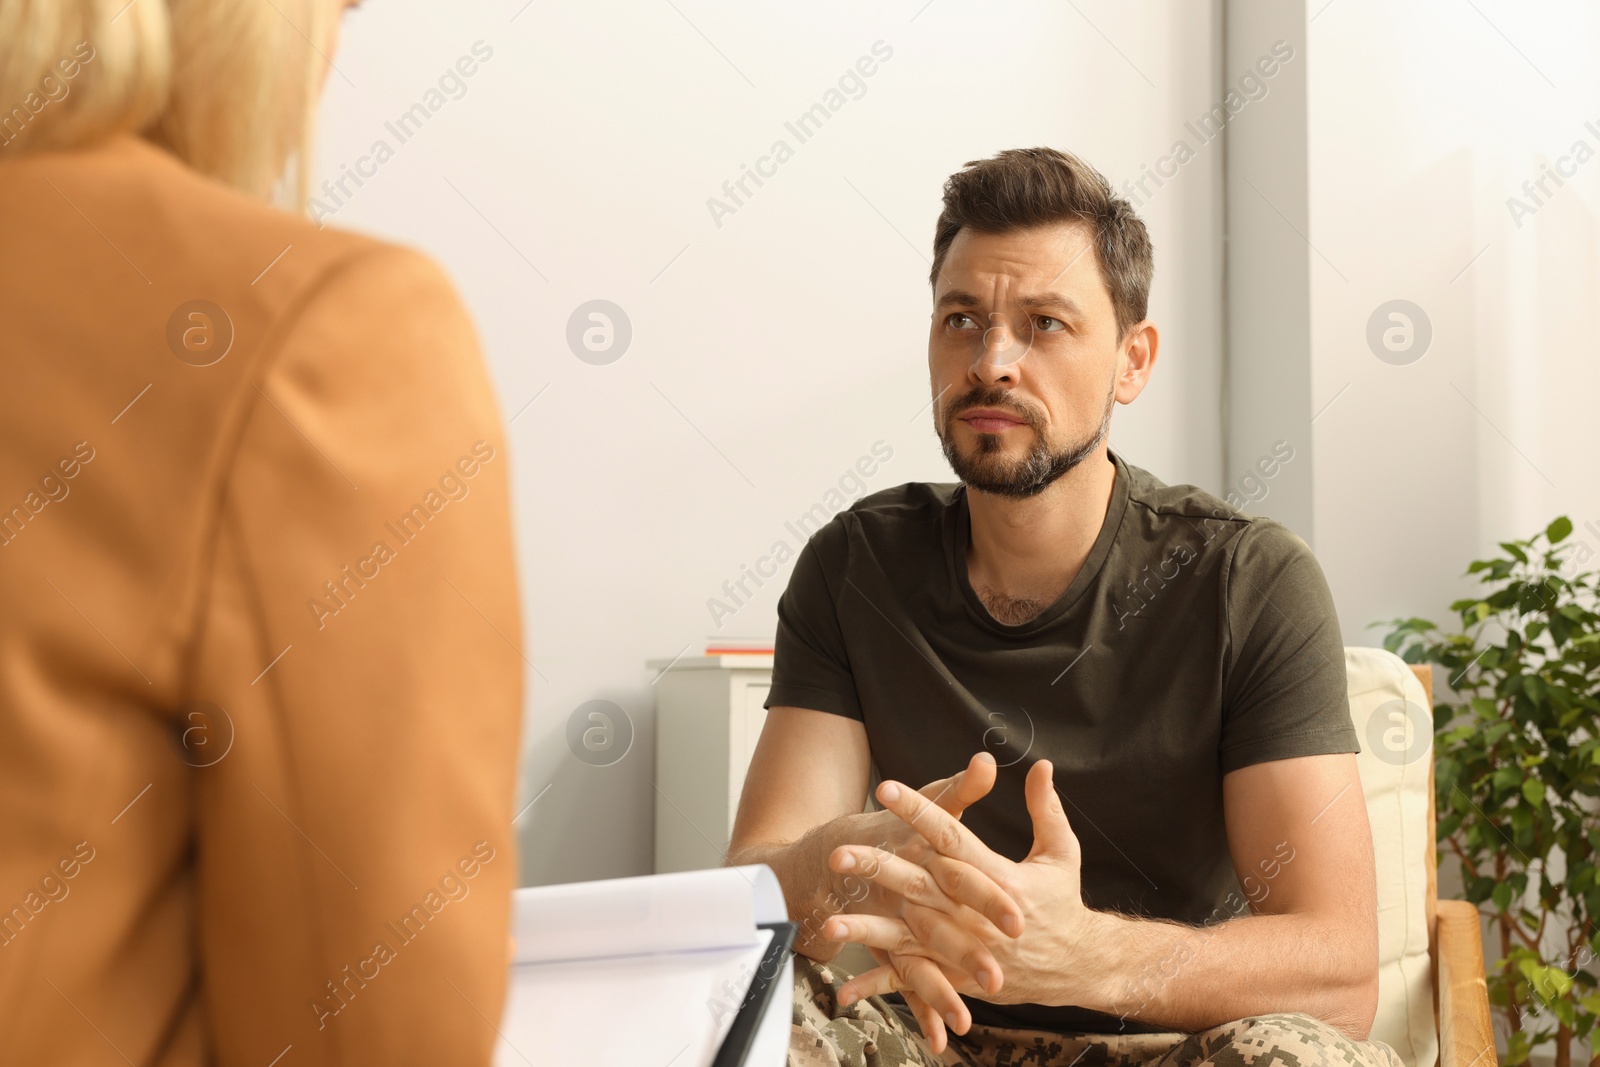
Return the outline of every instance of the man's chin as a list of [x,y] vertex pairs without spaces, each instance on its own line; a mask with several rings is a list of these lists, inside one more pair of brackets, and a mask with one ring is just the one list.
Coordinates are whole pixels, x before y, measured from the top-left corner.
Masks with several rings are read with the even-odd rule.
[[1024,499],[1040,493],[1080,464],[1091,452],[1093,446],[1087,444],[1065,455],[1046,456],[1022,446],[1009,446],[989,436],[995,447],[982,445],[964,447],[958,442],[946,442],[945,455],[954,473],[971,490],[1014,499]]
[[988,454],[980,456],[963,456],[960,462],[951,464],[953,471],[970,489],[1007,496],[1031,495],[1033,478],[1026,461],[1000,454]]

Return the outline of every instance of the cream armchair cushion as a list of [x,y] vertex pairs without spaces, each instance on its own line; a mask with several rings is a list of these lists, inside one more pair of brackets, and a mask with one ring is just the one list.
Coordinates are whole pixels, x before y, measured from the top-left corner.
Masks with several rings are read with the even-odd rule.
[[1432,762],[1431,702],[1408,665],[1394,654],[1375,648],[1351,647],[1345,650],[1351,714],[1361,743],[1358,765],[1373,835],[1377,879],[1380,976],[1379,1006],[1370,1037],[1390,1044],[1409,1067],[1434,1067],[1438,1051],[1433,1004],[1427,921],[1428,865],[1433,854],[1429,816],[1430,771]]

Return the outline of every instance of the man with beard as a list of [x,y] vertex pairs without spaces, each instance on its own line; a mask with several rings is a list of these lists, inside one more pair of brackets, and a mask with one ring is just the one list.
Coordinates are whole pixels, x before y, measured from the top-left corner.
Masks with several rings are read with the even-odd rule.
[[[974,162],[948,180],[934,242],[929,363],[935,425],[959,484],[908,484],[869,496],[837,516],[803,548],[782,599],[768,717],[747,777],[728,861],[767,863],[778,873],[799,931],[791,1064],[1133,1064],[1400,1064],[1388,1045],[1367,1041],[1377,1001],[1376,889],[1370,833],[1356,766],[1339,628],[1324,578],[1305,544],[1277,522],[1238,513],[1194,486],[1168,486],[1108,449],[1112,405],[1137,399],[1157,362],[1158,330],[1145,316],[1153,265],[1147,229],[1098,172],[1076,157],[1041,147]],[[878,964],[853,978],[828,964],[846,943],[867,945]],[[863,812],[873,775],[880,809]]]

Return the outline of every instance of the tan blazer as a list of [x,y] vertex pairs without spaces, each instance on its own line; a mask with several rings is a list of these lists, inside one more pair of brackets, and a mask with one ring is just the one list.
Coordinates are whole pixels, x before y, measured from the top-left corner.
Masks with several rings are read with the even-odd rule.
[[488,1063],[504,994],[509,896],[517,871],[511,828],[523,665],[508,510],[508,453],[472,326],[442,272],[419,254],[313,225],[206,180],[147,143],[125,136],[93,150],[0,158],[0,1048],[0,1064],[275,1065]]

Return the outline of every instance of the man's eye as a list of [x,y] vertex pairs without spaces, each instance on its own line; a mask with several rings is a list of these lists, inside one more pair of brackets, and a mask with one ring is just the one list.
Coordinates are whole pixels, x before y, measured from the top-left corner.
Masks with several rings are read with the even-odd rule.
[[956,329],[968,329],[974,327],[976,324],[972,318],[964,313],[953,313],[947,319],[947,324]]
[[1036,319],[1036,327],[1042,331],[1049,332],[1061,331],[1065,329],[1065,324],[1060,320],[1047,316],[1038,316]]

